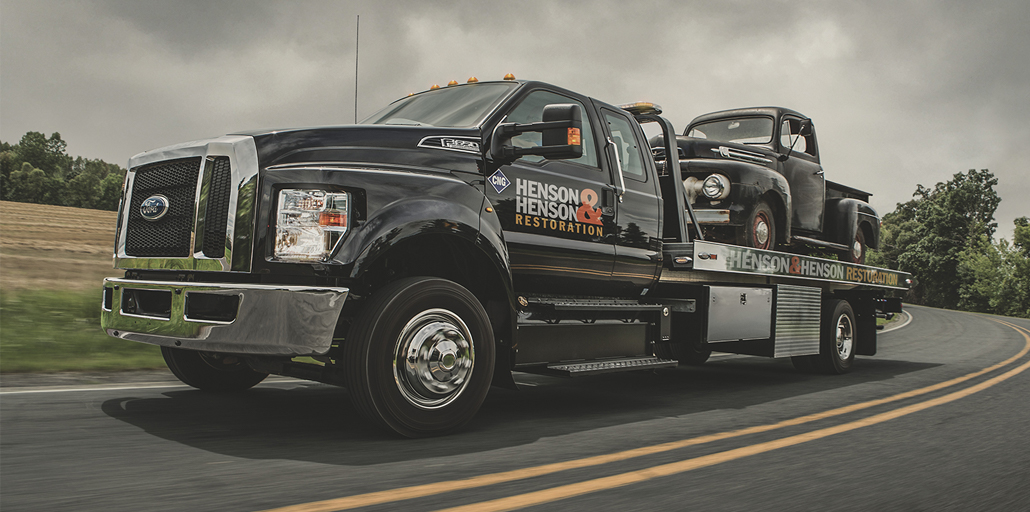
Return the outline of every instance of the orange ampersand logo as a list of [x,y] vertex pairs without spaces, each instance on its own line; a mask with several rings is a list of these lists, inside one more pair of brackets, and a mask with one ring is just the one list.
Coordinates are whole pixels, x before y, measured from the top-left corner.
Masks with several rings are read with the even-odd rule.
[[577,221],[584,223],[598,225],[602,225],[601,217],[602,213],[601,209],[597,208],[593,208],[598,200],[597,193],[590,189],[583,189],[580,194],[581,204],[577,211]]
[[800,274],[801,271],[800,266],[800,261],[799,257],[795,256],[791,258],[791,263],[788,272],[792,274]]

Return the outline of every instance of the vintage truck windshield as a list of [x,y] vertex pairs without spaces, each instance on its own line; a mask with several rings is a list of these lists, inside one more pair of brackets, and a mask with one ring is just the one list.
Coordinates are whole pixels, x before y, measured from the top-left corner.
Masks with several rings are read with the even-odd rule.
[[443,88],[414,95],[397,101],[362,121],[361,124],[449,127],[460,128],[477,126],[509,94],[516,89],[519,84],[512,82],[507,83],[483,83]]
[[766,117],[753,117],[751,118],[740,118],[721,120],[695,125],[688,132],[686,136],[725,142],[748,144],[768,144],[772,142],[773,128],[773,119]]

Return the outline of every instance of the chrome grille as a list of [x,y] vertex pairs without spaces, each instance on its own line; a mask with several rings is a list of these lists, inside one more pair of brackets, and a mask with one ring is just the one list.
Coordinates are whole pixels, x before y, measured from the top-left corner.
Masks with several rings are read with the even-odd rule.
[[[148,165],[136,169],[129,207],[125,239],[125,254],[132,256],[171,257],[189,257],[194,217],[196,189],[202,159],[198,157],[166,161]],[[140,214],[140,207],[143,201],[155,194],[161,194],[167,197],[170,203],[168,213],[156,221],[148,221]]]
[[222,156],[214,159],[211,169],[211,178],[206,207],[203,238],[203,255],[210,258],[221,258],[225,256],[226,234],[231,193],[231,170],[229,158]]

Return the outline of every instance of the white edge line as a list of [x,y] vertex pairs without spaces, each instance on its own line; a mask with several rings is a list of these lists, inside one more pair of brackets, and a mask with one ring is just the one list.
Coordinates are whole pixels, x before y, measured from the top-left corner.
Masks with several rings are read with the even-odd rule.
[[[116,385],[111,386],[81,387],[37,388],[14,390],[0,390],[0,395],[51,393],[95,391],[125,390],[161,389],[184,388],[190,388],[190,386],[180,383],[145,383],[138,385],[126,385],[122,386]],[[299,379],[286,378],[286,379],[269,380],[260,384],[283,384],[313,382]]]
[[912,315],[906,311],[901,312],[907,317],[900,325],[893,326],[889,329],[885,329],[880,333],[884,333],[899,329],[904,327],[911,323],[913,319]]
[[178,388],[190,387],[183,384],[155,384],[153,385],[123,386],[101,387],[72,387],[37,389],[14,390],[8,391],[4,390],[0,391],[0,395],[26,394],[45,393],[73,392],[88,391],[126,390],[145,389]]

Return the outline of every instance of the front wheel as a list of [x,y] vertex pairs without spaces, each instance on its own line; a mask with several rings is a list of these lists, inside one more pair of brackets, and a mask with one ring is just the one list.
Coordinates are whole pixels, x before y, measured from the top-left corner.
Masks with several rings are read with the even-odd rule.
[[167,366],[178,379],[189,386],[205,391],[222,392],[241,391],[251,388],[266,378],[268,374],[253,370],[237,356],[229,354],[221,354],[195,351],[161,346],[161,352]]
[[494,360],[494,339],[488,316],[478,299],[464,287],[451,281],[428,277],[413,277],[390,283],[376,293],[355,320],[344,343],[348,388],[357,409],[367,419],[408,437],[421,437],[444,434],[463,426],[475,415],[486,396],[492,379]]
[[740,230],[739,236],[742,245],[759,249],[770,250],[774,249],[776,245],[776,229],[773,211],[770,205],[765,201],[761,199],[756,205],[744,226]]

